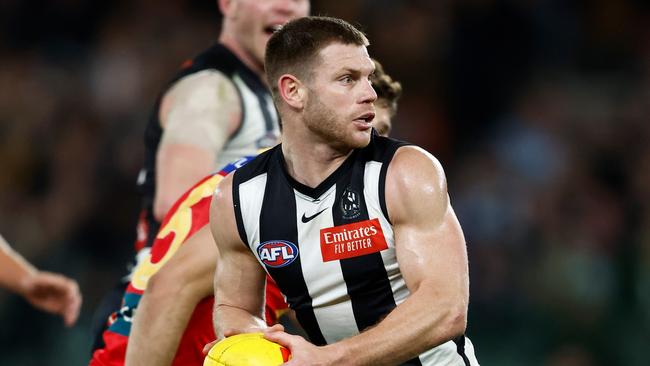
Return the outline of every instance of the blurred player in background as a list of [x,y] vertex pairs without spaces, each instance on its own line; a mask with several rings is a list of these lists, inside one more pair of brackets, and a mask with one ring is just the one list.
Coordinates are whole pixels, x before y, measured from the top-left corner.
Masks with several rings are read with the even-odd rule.
[[[242,157],[256,154],[259,149],[277,144],[280,131],[278,117],[265,81],[263,63],[266,44],[272,32],[291,19],[307,15],[310,8],[310,0],[219,0],[218,4],[223,17],[221,32],[218,43],[191,60],[186,61],[180,71],[165,88],[156,102],[145,132],[145,162],[138,178],[138,184],[143,195],[142,208],[137,230],[138,236],[135,247],[138,254],[137,263],[149,256],[148,251],[159,229],[160,221],[176,199],[193,184],[216,169]],[[106,326],[105,318],[118,309],[128,278],[105,297],[96,312],[93,331],[97,337],[92,349],[103,347],[101,335]]]
[[0,287],[6,288],[20,295],[36,308],[62,317],[67,327],[74,325],[78,317],[82,300],[77,282],[60,274],[52,273],[38,270],[12,249],[0,234]]
[[370,76],[370,80],[377,95],[377,99],[374,104],[375,106],[375,116],[372,122],[374,127],[381,136],[388,136],[392,129],[392,122],[397,110],[397,103],[402,93],[402,87],[400,82],[393,80],[385,71],[382,65],[376,59],[372,59],[375,65],[375,72]]

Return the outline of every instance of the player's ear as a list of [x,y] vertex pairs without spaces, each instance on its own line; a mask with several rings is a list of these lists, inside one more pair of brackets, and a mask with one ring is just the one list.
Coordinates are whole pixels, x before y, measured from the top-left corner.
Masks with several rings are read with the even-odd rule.
[[232,9],[236,7],[237,0],[218,0],[218,5],[220,10],[224,17],[225,18],[234,11]]
[[278,80],[278,87],[279,93],[282,98],[290,107],[298,109],[302,109],[304,106],[306,93],[306,89],[303,83],[299,79],[294,76],[290,74],[283,74]]

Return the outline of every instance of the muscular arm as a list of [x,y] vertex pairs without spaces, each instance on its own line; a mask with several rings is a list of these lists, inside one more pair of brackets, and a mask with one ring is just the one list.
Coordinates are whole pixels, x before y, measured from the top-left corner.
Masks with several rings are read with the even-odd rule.
[[294,349],[300,350],[300,340],[278,332],[280,339],[271,335],[270,339],[287,343],[294,354],[295,365],[322,354],[326,359],[325,364],[350,365],[395,365],[410,359],[427,350],[463,334],[465,329],[468,300],[468,267],[464,237],[448,198],[444,173],[437,160],[423,150],[413,147],[404,147],[399,149],[388,169],[386,185],[386,198],[388,211],[393,224],[397,257],[402,274],[411,293],[407,300],[400,304],[385,318],[374,327],[356,336],[325,347],[299,361]]
[[215,274],[214,282],[215,302],[214,320],[215,331],[219,339],[227,335],[258,330],[266,327],[263,318],[265,273],[256,259],[241,240],[238,234],[234,214],[232,195],[232,174],[221,182],[215,193],[212,203],[210,218],[210,223],[213,236],[220,253],[220,263]]
[[239,96],[232,81],[219,72],[207,70],[186,77],[177,82],[162,99],[159,115],[164,132],[157,152],[156,171],[156,179],[157,185],[154,204],[154,215],[160,221],[178,197],[195,182],[212,172],[215,166],[217,156],[240,123],[241,109]]
[[182,335],[197,304],[204,298],[212,294],[212,280],[218,253],[207,225],[198,231],[182,245],[171,259],[150,279],[137,309],[132,326],[126,356],[125,366],[149,365],[154,366],[171,365]]
[[22,296],[34,306],[44,311],[62,316],[66,325],[71,326],[76,322],[82,301],[77,282],[62,275],[38,270],[12,249],[2,236],[0,236],[0,287],[5,287]]

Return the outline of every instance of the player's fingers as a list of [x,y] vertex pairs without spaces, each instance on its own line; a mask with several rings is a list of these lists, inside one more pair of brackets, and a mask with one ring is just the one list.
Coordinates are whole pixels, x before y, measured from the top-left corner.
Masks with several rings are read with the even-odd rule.
[[33,279],[35,288],[44,289],[60,291],[68,288],[70,284],[71,280],[61,275],[48,272],[40,272]]
[[63,314],[65,325],[69,327],[75,324],[78,318],[81,306],[82,300],[77,284],[73,282],[73,286],[68,295],[68,303],[65,309]]
[[228,337],[242,333],[244,332],[240,329],[232,328],[227,328],[229,329],[225,329],[223,333],[224,335],[224,337]]
[[216,344],[218,340],[215,340],[205,345],[202,351],[204,355],[207,355],[209,351],[212,347],[212,346]]
[[296,337],[285,332],[281,331],[276,331],[272,332],[264,332],[264,338],[268,340],[279,344],[291,350],[292,350],[294,345],[296,341]]
[[264,332],[264,333],[271,332],[279,331],[283,331],[285,330],[283,325],[278,323],[279,324],[274,324],[274,325],[270,327],[265,329]]

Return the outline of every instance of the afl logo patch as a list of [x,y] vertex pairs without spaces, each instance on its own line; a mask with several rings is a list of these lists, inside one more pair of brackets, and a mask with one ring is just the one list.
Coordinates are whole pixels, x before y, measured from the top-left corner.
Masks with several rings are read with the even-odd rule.
[[258,256],[261,262],[268,267],[274,268],[278,268],[286,266],[293,262],[298,256],[298,247],[293,243],[282,240],[272,240],[260,244],[257,249]]

